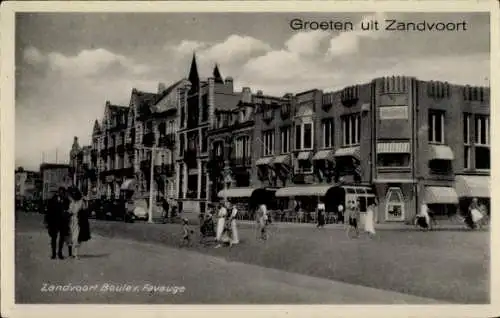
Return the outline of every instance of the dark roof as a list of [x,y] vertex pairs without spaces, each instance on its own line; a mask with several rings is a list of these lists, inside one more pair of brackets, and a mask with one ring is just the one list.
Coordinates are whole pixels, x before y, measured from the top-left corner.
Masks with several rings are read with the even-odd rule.
[[156,104],[164,98],[164,97],[169,95],[183,80],[179,80],[167,88],[162,92],[156,95],[156,99],[154,103],[155,104]]
[[224,83],[224,81],[222,77],[219,69],[217,64],[216,64],[213,71],[213,75],[215,83]]
[[196,57],[194,53],[193,56],[192,60],[189,74],[188,79],[191,83],[192,85],[191,91],[194,92],[198,90],[198,88],[200,81],[196,59]]
[[151,114],[151,111],[150,106],[154,104],[155,104],[158,94],[154,93],[144,92],[136,90],[135,89],[135,94],[137,97],[137,107],[138,115],[141,116],[146,116]]

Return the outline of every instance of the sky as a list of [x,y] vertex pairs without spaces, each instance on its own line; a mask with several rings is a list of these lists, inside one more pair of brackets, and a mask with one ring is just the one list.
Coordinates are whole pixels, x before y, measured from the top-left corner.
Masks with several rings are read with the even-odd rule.
[[[282,95],[289,92],[297,93],[311,89],[337,90],[346,86],[367,82],[376,77],[398,75],[415,76],[422,80],[441,80],[458,84],[489,85],[490,65],[490,29],[488,13],[330,13],[16,13],[16,73],[15,78],[16,166],[37,170],[43,158],[45,162],[67,162],[74,135],[78,137],[81,145],[89,144],[94,120],[102,118],[106,99],[114,104],[128,105],[132,88],[155,92],[160,81],[168,85],[187,76],[193,52],[197,54],[200,76],[211,77],[213,65],[217,62],[223,76],[233,76],[236,90],[248,86],[255,92],[260,89],[266,94]],[[383,30],[375,31],[360,31],[360,21],[378,20],[382,27],[385,19],[413,22],[467,22],[467,30],[456,32],[391,32]],[[310,21],[334,21],[350,22],[356,27],[351,31],[292,30],[289,22],[295,18]]]

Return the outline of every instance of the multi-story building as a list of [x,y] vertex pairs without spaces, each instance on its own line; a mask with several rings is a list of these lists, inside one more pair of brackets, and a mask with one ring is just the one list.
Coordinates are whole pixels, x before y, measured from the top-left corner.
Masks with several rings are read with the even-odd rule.
[[254,142],[252,152],[255,159],[252,188],[279,187],[275,194],[285,210],[289,201],[299,201],[304,209],[313,211],[319,199],[324,200],[329,211],[335,211],[337,205],[360,197],[362,211],[371,200],[378,200],[378,221],[406,221],[412,218],[420,205],[425,202],[436,215],[448,215],[456,212],[459,204],[463,209],[472,197],[482,198],[488,205],[489,199],[490,140],[489,133],[489,88],[453,85],[441,82],[426,82],[410,77],[388,77],[375,79],[369,83],[351,86],[335,92],[309,91],[294,95],[291,103],[276,104],[272,107],[256,107],[253,141],[263,140],[260,146]]
[[21,205],[27,201],[35,201],[41,199],[42,181],[39,172],[25,170],[20,166],[15,172],[15,189],[16,207],[21,207]]

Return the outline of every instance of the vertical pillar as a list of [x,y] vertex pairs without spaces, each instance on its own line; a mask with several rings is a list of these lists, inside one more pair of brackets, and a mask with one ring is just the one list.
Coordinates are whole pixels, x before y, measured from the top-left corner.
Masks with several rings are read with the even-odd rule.
[[198,172],[197,177],[197,198],[200,199],[201,197],[201,186],[202,174],[201,159],[197,159],[197,168]]
[[183,192],[185,198],[187,191],[187,189],[188,171],[187,166],[185,163],[183,166]]

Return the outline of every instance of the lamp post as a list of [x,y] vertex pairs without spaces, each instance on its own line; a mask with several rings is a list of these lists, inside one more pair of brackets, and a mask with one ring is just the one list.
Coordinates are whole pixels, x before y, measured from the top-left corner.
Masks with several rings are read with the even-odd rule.
[[151,151],[150,170],[150,186],[149,184],[150,191],[149,196],[148,217],[148,223],[153,223],[153,196],[154,176],[154,160],[157,149],[155,146],[151,147],[146,147],[142,146],[141,148],[146,150],[150,150]]

